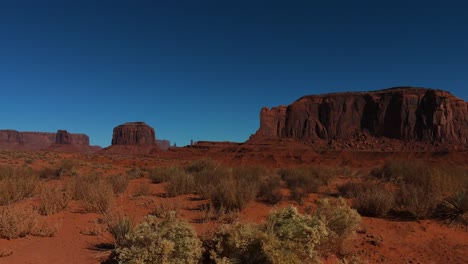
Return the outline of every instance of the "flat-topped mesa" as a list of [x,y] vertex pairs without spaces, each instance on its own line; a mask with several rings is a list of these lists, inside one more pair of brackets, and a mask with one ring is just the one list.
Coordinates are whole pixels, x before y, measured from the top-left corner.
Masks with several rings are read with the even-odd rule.
[[113,132],[112,145],[155,145],[156,141],[155,132],[153,128],[148,125],[144,122],[128,122],[118,126],[114,128]]
[[446,91],[423,88],[401,87],[369,92],[351,92],[304,96],[287,106],[281,106],[270,109],[264,107],[260,113],[260,128],[252,138],[292,138],[300,140],[333,139],[349,139],[361,133],[367,133],[375,137],[384,137],[402,140],[412,140],[430,143],[437,141],[443,142],[468,143],[468,103]]
[[89,145],[89,138],[87,135],[83,134],[72,134],[65,130],[58,130],[55,136],[55,144],[66,144],[85,145]]

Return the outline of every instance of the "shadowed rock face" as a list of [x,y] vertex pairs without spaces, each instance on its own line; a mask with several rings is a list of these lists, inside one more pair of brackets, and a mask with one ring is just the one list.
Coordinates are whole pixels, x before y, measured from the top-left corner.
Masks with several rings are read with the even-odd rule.
[[156,144],[156,139],[154,129],[145,123],[143,122],[128,122],[118,126],[114,128],[113,132],[112,145],[132,145],[151,144]]
[[305,96],[299,99],[288,106],[281,106],[270,109],[264,107],[260,113],[260,128],[252,138],[292,138],[302,140],[329,139],[348,139],[360,133],[368,133],[372,136],[379,137],[384,137],[402,140],[412,140],[428,142],[456,142],[467,143],[468,133],[468,104],[462,100],[445,91],[421,88],[401,87],[371,92],[355,92]]

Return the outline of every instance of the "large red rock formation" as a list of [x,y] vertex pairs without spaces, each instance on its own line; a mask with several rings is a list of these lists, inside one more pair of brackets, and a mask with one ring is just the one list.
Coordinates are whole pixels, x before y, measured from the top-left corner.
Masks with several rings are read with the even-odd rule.
[[155,133],[154,129],[148,125],[144,122],[128,122],[118,126],[114,128],[113,132],[112,145],[152,145],[156,144],[156,140]]
[[270,109],[264,107],[260,113],[260,128],[251,139],[268,138],[290,138],[307,141],[321,139],[325,140],[338,139],[348,139],[363,134],[373,136],[402,140],[428,142],[455,142],[467,144],[468,138],[468,103],[446,91],[422,88],[402,87],[388,89],[370,92],[354,92],[304,96],[288,106],[281,106]]

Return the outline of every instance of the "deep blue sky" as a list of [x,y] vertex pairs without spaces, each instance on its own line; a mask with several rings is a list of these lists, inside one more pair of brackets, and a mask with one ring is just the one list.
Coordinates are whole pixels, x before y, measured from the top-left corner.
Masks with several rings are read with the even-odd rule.
[[372,90],[404,85],[440,88],[468,101],[468,7],[446,1],[433,4],[428,1],[242,1],[197,1],[92,0],[29,1],[17,0],[0,0],[0,127],[26,131],[53,131],[64,128],[71,132],[88,134],[93,145],[110,146],[113,127],[128,121],[145,121],[155,128],[157,138],[170,140],[180,146],[190,143],[190,139],[244,141],[258,129],[260,107],[288,104],[304,95],[341,91]]

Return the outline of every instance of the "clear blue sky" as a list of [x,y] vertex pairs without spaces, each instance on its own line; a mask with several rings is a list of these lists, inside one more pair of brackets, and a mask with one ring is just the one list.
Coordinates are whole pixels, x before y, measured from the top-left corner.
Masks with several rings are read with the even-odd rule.
[[180,146],[195,140],[214,140],[245,141],[259,126],[260,107],[288,104],[304,95],[341,91],[372,90],[404,85],[440,88],[468,101],[468,7],[448,1],[385,1],[243,1],[209,1],[81,0],[0,0],[0,127],[26,131],[54,131],[59,129],[88,134],[93,145],[110,146],[113,127],[128,121],[145,121],[155,128],[157,138],[170,140]]

